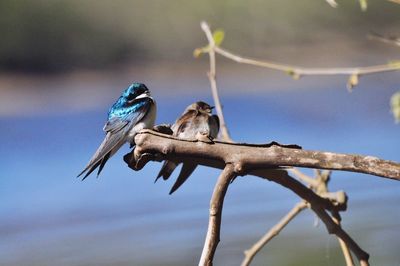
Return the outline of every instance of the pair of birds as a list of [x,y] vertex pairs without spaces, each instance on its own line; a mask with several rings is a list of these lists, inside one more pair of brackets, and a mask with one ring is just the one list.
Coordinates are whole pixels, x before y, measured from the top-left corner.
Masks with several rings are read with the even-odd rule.
[[[137,132],[146,128],[151,129],[154,125],[156,114],[156,104],[147,87],[141,83],[133,83],[127,88],[109,110],[108,115],[108,119],[103,129],[107,133],[105,138],[83,171],[78,176],[84,175],[83,180],[97,168],[99,175],[108,159],[116,153],[122,145],[127,142],[134,146],[134,138]],[[173,136],[185,139],[194,139],[200,133],[208,136],[212,138],[216,138],[219,130],[219,121],[218,116],[212,114],[212,108],[206,103],[200,101],[189,105],[172,126]],[[187,179],[195,169],[197,164],[188,162],[183,164],[181,171],[175,183],[171,189],[170,194],[177,190]],[[175,162],[169,161],[165,161],[155,181],[161,177],[165,180],[169,178],[174,170],[179,165]]]

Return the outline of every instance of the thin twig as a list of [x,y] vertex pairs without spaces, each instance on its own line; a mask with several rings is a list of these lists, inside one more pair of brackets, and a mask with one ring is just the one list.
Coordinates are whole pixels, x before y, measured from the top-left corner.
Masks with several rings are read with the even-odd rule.
[[220,130],[222,139],[229,142],[233,142],[230,136],[225,120],[223,113],[216,82],[216,69],[215,48],[215,44],[214,39],[210,30],[206,22],[201,22],[201,27],[205,34],[208,40],[210,48],[208,52],[210,61],[210,70],[208,73],[208,77],[211,85],[211,89],[215,105],[215,108],[220,121]]
[[210,203],[209,223],[206,237],[201,257],[199,262],[199,266],[209,266],[213,265],[213,258],[218,244],[220,240],[220,233],[221,221],[223,205],[224,198],[231,180],[231,179],[235,177],[234,168],[232,164],[227,164],[222,172],[219,177],[214,189]]
[[[321,171],[316,171],[316,178],[313,178],[303,173],[297,169],[295,168],[289,170],[302,181],[308,185],[314,191],[320,196],[326,198],[330,199],[333,203],[338,204],[347,204],[347,196],[341,197],[338,195],[345,192],[339,191],[335,193],[328,192],[328,186],[329,178],[331,173],[330,171],[326,171],[322,173]],[[242,263],[242,266],[249,265],[256,254],[267,242],[279,233],[290,221],[292,219],[301,211],[297,209],[302,205],[300,204],[305,204],[305,202],[300,202],[277,224],[273,227],[255,244],[249,250],[245,251],[245,258]],[[341,247],[347,266],[354,266],[353,260],[348,248],[345,242],[339,238],[338,239],[339,243]],[[337,218],[333,218],[334,222],[340,226],[340,222]],[[308,206],[306,204],[303,209]]]
[[[339,191],[334,193],[328,191],[328,183],[330,179],[331,171],[322,172],[319,170],[315,170],[315,178],[310,177],[301,172],[296,168],[290,170],[294,175],[307,184],[320,196],[324,198],[328,198],[330,200],[334,203],[336,202],[342,204],[347,204],[347,197],[343,191]],[[338,238],[338,241],[342,250],[343,255],[347,266],[354,266],[353,258],[346,243],[342,239]],[[333,221],[340,226],[340,220],[332,216]],[[339,196],[343,194],[343,196]]]
[[276,63],[269,61],[262,61],[254,59],[243,57],[232,53],[220,47],[216,46],[215,48],[215,52],[238,63],[248,64],[251,65],[268,68],[285,72],[297,77],[309,75],[364,75],[369,74],[386,72],[399,70],[400,66],[396,64],[390,65],[392,64],[379,65],[363,67],[341,68],[307,68]]
[[335,0],[326,0],[326,1],[331,7],[336,8],[338,5]]
[[313,187],[316,187],[318,185],[316,180],[303,173],[296,168],[292,168],[288,170],[301,181]]
[[376,33],[372,33],[368,34],[368,37],[373,40],[377,40],[381,42],[393,45],[400,46],[400,38],[392,36],[386,36]]
[[[270,61],[263,61],[245,57],[235,54],[219,46],[212,45],[213,41],[211,32],[210,28],[206,22],[202,22],[201,27],[206,34],[210,45],[209,54],[211,55],[212,51],[236,62],[239,63],[262,67],[285,72],[297,78],[301,76],[312,75],[364,75],[399,70],[400,66],[397,64],[392,64],[369,66],[365,67],[329,68],[308,68],[277,63]],[[212,41],[209,41],[211,37]]]
[[256,254],[271,240],[280,233],[281,230],[293,219],[303,210],[307,208],[307,203],[303,201],[298,203],[274,226],[259,240],[249,249],[244,252],[245,253],[245,257],[243,261],[242,262],[241,266],[246,266],[250,265],[251,262]]
[[[340,245],[344,258],[345,258],[346,266],[354,266],[354,264],[352,256],[349,249],[347,245],[342,239],[338,238],[338,241]],[[340,221],[337,219],[333,217],[333,221],[340,226]]]

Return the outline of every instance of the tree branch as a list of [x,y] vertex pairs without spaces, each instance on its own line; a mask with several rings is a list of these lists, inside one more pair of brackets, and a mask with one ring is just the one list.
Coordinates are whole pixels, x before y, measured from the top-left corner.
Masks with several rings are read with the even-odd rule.
[[244,252],[245,253],[245,257],[243,261],[242,262],[241,266],[249,266],[252,261],[255,255],[271,240],[280,233],[281,230],[293,219],[302,211],[307,208],[307,203],[303,201],[296,204],[278,223],[274,226],[258,241],[249,249]]
[[289,166],[357,172],[383,177],[396,180],[400,180],[400,164],[392,161],[383,160],[376,157],[307,150],[288,148],[274,145],[270,146],[262,145],[239,143],[229,143],[218,141],[208,143],[197,140],[181,140],[174,137],[149,130],[143,130],[136,135],[135,142],[138,147],[134,150],[138,152],[161,153],[173,157],[178,161],[193,160],[210,160],[220,165],[230,163],[235,163],[235,168],[238,173],[248,173],[254,171],[271,168],[285,167]]
[[337,224],[333,220],[325,210],[329,209],[336,217],[341,205],[335,206],[328,200],[322,198],[296,180],[287,175],[277,174],[277,170],[269,169],[277,167],[290,165],[317,168],[330,168],[334,169],[368,173],[394,179],[400,179],[400,165],[395,163],[374,158],[357,155],[350,155],[301,150],[274,146],[242,144],[236,144],[220,142],[203,142],[196,140],[180,140],[168,135],[161,134],[150,130],[143,130],[135,136],[136,147],[133,153],[126,155],[123,159],[134,169],[141,169],[150,160],[161,160],[165,159],[182,162],[189,160],[196,163],[218,168],[225,168],[227,164],[232,166],[235,175],[256,175],[278,183],[288,188],[310,203],[312,209],[324,223],[329,233],[334,234],[344,241],[362,263],[367,264],[369,255],[359,247],[357,243]]
[[[396,46],[400,46],[400,38],[393,36],[386,36],[376,33],[370,33],[368,36],[369,38],[373,40],[377,40],[384,43],[391,44]],[[399,0],[399,4],[400,2],[400,0]]]
[[[286,73],[297,79],[302,76],[319,75],[349,75],[347,86],[349,90],[358,84],[359,76],[363,75],[387,72],[400,70],[400,64],[390,64],[378,65],[363,67],[341,68],[336,67],[332,68],[308,68],[283,64],[270,61],[254,59],[237,55],[219,46],[216,46],[212,37],[211,30],[206,22],[202,22],[201,26],[204,32],[206,33],[209,43],[208,51],[211,59],[211,55],[215,53],[234,61],[240,63],[281,71]],[[214,65],[215,63],[215,57],[214,60]],[[211,60],[210,64],[212,64]]]
[[[354,264],[352,256],[348,247],[346,243],[340,238],[338,238],[339,243],[347,266],[354,266]],[[338,219],[334,218],[332,218],[335,223],[339,226],[341,226],[340,222]]]
[[218,244],[220,240],[220,233],[221,221],[223,205],[224,198],[231,180],[235,177],[234,169],[231,164],[227,164],[219,177],[214,189],[210,203],[209,223],[206,238],[201,257],[199,262],[199,266],[209,266],[213,265],[213,258]]
[[210,67],[210,71],[208,73],[208,77],[210,82],[212,94],[214,100],[215,106],[216,111],[220,121],[220,129],[222,140],[229,142],[233,142],[228,131],[223,113],[216,82],[216,69],[215,48],[215,44],[214,39],[210,30],[206,22],[202,22],[201,25],[202,30],[204,31],[209,43],[210,48],[208,52],[209,56]]
[[215,52],[227,58],[239,63],[247,64],[271,69],[281,71],[288,73],[292,75],[304,76],[311,75],[353,75],[351,74],[362,75],[394,71],[400,70],[400,67],[396,64],[388,64],[371,66],[363,67],[341,68],[307,68],[276,63],[269,61],[262,61],[254,59],[243,57],[232,53],[225,49],[215,46]]

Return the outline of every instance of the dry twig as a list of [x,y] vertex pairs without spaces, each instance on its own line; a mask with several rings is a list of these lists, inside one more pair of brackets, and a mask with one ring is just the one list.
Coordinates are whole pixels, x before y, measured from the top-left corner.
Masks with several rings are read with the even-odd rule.
[[[347,204],[347,196],[341,191],[334,193],[329,193],[327,185],[329,181],[331,172],[327,171],[321,173],[321,171],[316,171],[316,179],[312,178],[298,170],[294,168],[289,170],[302,181],[307,184],[315,192],[320,196],[329,199],[335,204]],[[249,249],[245,251],[245,257],[242,263],[242,266],[248,266],[254,257],[261,249],[265,245],[274,237],[293,219],[303,210],[309,206],[306,202],[302,201],[295,205],[295,206],[279,223],[274,226],[258,241]],[[338,238],[347,266],[354,266],[352,257],[347,245],[342,239]],[[333,217],[333,221],[340,226],[340,219]]]
[[244,252],[245,253],[245,257],[241,265],[242,266],[249,266],[252,261],[255,255],[271,240],[280,233],[281,230],[293,219],[302,211],[307,208],[307,203],[303,201],[298,203],[275,225],[258,241],[249,249]]
[[386,36],[376,33],[370,33],[368,36],[370,39],[377,40],[381,42],[397,46],[400,46],[400,38],[395,36]]
[[[400,68],[400,64],[388,64],[363,67],[341,68],[307,68],[283,64],[277,63],[270,61],[263,61],[245,57],[235,54],[219,46],[212,45],[209,41],[210,45],[207,50],[210,55],[214,53],[214,52],[234,61],[240,63],[267,68],[284,72],[290,75],[294,78],[297,79],[303,76],[318,75],[348,75],[349,79],[347,85],[348,89],[351,89],[358,84],[359,77],[363,75],[373,74],[399,70]],[[201,26],[203,30],[208,36],[212,36],[211,30],[206,22],[202,22]]]
[[330,234],[334,234],[344,241],[350,249],[362,263],[368,263],[368,254],[360,248],[356,242],[336,223],[332,219],[326,210],[337,216],[339,210],[344,210],[347,206],[335,205],[330,201],[319,196],[296,180],[287,175],[274,175],[272,168],[289,165],[294,166],[317,168],[329,168],[333,169],[367,173],[393,179],[400,180],[400,164],[366,156],[338,154],[332,153],[309,151],[271,146],[238,144],[219,142],[208,143],[197,140],[180,140],[168,135],[161,134],[150,130],[143,130],[136,135],[135,139],[136,147],[133,153],[124,157],[125,161],[135,170],[141,169],[150,160],[168,160],[185,162],[187,160],[203,165],[210,166],[214,168],[224,169],[228,164],[232,166],[235,175],[255,175],[268,179],[288,188],[310,203],[310,207],[318,216],[325,225]]
[[230,136],[225,120],[223,113],[216,82],[216,69],[215,48],[216,46],[211,32],[206,22],[201,22],[201,27],[205,33],[209,43],[210,48],[208,52],[210,61],[210,71],[208,72],[209,82],[210,80],[211,89],[215,105],[215,108],[220,121],[220,127],[221,135],[222,139],[229,142],[233,142]]

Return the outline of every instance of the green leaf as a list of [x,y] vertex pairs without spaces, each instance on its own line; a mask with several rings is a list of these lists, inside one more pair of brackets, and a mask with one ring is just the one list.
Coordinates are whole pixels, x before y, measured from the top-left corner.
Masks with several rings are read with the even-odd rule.
[[391,106],[392,112],[394,116],[395,120],[396,123],[400,123],[400,91],[392,95],[390,102],[391,102]]
[[362,11],[366,11],[368,6],[367,0],[359,0],[360,6]]
[[222,43],[224,39],[224,36],[225,34],[223,30],[218,29],[213,32],[213,36],[214,42],[216,46],[220,46]]

